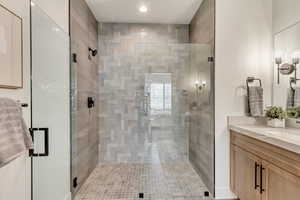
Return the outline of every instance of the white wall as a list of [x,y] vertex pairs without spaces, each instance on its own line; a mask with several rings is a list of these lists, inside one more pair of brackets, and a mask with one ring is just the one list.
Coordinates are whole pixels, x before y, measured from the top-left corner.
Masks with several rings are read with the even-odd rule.
[[300,8],[300,1],[298,0],[273,0],[273,33],[277,33],[295,24],[300,22],[300,16],[299,12]]
[[245,115],[245,81],[248,76],[254,76],[262,79],[264,90],[264,101],[266,105],[271,105],[272,77],[272,0],[216,0],[216,60],[215,73],[216,87],[215,96],[216,100],[215,104],[216,120],[215,140],[216,144],[215,166],[216,168],[216,197],[220,199],[228,198],[232,197],[229,187],[230,178],[229,177],[229,164],[230,160],[229,145],[229,133],[227,129],[227,116],[241,115]]
[[[30,200],[30,160],[24,153],[24,155],[5,166],[0,169],[0,200]],[[30,24],[29,1],[27,0],[0,0],[0,4],[6,7],[15,13],[23,18],[23,54],[24,52],[23,61],[23,68],[24,88],[16,90],[0,89],[0,97],[7,97],[15,99],[25,103],[30,103],[30,37]],[[23,114],[27,124],[30,124],[30,108],[25,108]]]
[[42,9],[59,25],[64,31],[68,33],[69,31],[69,0],[34,0],[34,2],[38,4],[38,6]]
[[[31,188],[30,159],[27,155],[23,155],[0,169],[0,200],[30,200],[31,196],[30,191]],[[23,71],[24,88],[16,90],[6,89],[0,89],[0,97],[8,97],[26,103],[30,103],[30,5],[29,0],[0,0],[0,4],[6,7],[18,15],[23,18]],[[68,33],[68,0],[38,0],[38,5],[43,8],[48,15]],[[27,124],[30,125],[30,108],[24,108],[24,112],[23,114]]]

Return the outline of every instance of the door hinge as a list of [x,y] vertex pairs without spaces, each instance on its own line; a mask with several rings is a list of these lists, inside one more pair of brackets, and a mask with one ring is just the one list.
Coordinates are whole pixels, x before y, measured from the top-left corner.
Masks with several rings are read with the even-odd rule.
[[95,102],[93,98],[94,97],[88,97],[87,102],[88,109],[89,108],[91,108],[95,107]]
[[204,195],[205,197],[209,197],[209,192],[208,191],[204,191]]
[[214,57],[208,57],[208,62],[214,62]]
[[73,180],[73,188],[76,188],[78,185],[78,178],[76,176]]
[[77,54],[75,53],[72,54],[72,59],[74,63],[77,63]]
[[139,195],[139,199],[144,199],[144,193],[139,193],[138,197]]

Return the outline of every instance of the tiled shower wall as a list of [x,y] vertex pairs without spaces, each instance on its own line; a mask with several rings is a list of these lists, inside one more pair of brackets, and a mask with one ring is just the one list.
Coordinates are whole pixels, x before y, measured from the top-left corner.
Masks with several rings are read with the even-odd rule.
[[212,194],[214,191],[214,159],[215,161],[214,154],[214,62],[208,62],[208,57],[213,57],[214,53],[215,25],[214,26],[215,4],[215,0],[204,0],[199,9],[196,13],[190,25],[190,41],[192,45],[201,44],[201,48],[197,47],[192,53],[191,58],[191,71],[190,75],[191,79],[198,80],[199,82],[206,81],[206,87],[196,96],[192,96],[189,100],[192,109],[190,109],[190,128],[189,137],[190,135],[189,144],[189,158],[194,167]]
[[[98,108],[99,108],[97,100],[98,86],[98,56],[93,57],[89,53],[89,47],[96,50],[98,47],[98,23],[90,10],[84,0],[71,0],[71,20],[70,25],[72,61],[71,69],[71,73],[72,117],[72,167],[72,180],[77,179],[78,186],[73,188],[72,192],[75,193],[98,164],[98,118]],[[96,103],[94,108],[87,108],[87,98],[92,97]]]
[[[131,24],[104,23],[99,25],[99,47],[100,51],[99,74],[99,81],[100,128],[99,159],[100,163],[139,163],[170,162],[187,161],[188,145],[188,138],[185,123],[186,97],[184,93],[185,78],[185,74],[189,64],[189,34],[187,25]],[[152,117],[143,110],[145,94],[145,75],[154,73],[172,73],[172,112],[171,116],[160,116]]]

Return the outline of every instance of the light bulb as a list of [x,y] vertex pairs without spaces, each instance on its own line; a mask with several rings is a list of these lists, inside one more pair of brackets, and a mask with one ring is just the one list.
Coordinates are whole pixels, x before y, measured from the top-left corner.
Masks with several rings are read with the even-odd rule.
[[144,5],[140,6],[139,10],[141,13],[145,13],[148,12],[148,8]]

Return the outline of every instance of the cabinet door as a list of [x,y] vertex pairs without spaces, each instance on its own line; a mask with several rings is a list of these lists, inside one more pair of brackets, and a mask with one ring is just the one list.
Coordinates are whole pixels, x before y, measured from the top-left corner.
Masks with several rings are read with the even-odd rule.
[[245,151],[236,146],[232,145],[231,149],[232,161],[232,166],[231,173],[233,173],[232,180],[231,186],[236,194],[240,200],[261,200],[259,181],[260,183],[260,171],[259,169],[261,164],[261,160],[257,157],[252,154]]
[[263,187],[265,191],[264,191],[262,196],[264,200],[293,200],[300,199],[300,178],[270,163],[263,161],[263,165],[264,169],[262,173],[263,177]]

